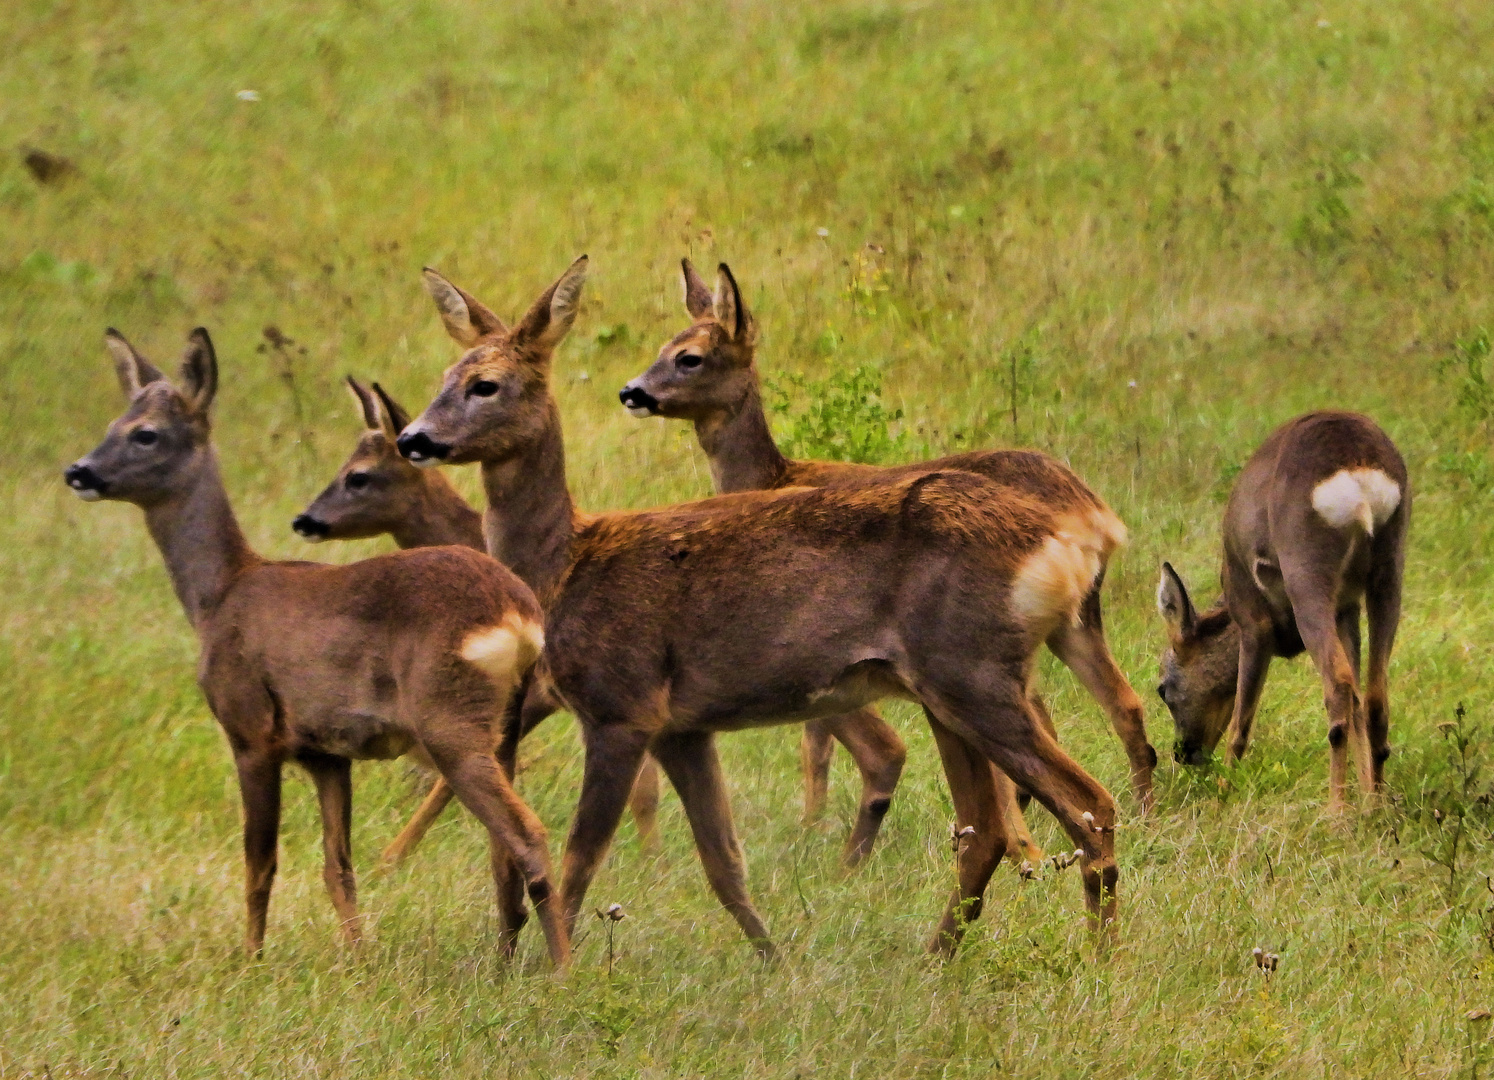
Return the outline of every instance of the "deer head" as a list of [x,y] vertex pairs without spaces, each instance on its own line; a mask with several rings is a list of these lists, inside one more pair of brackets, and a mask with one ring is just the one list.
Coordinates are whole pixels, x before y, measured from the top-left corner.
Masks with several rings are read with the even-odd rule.
[[1230,722],[1236,696],[1239,665],[1239,630],[1222,605],[1199,616],[1181,579],[1169,563],[1163,563],[1157,598],[1158,608],[1167,629],[1169,644],[1161,659],[1158,693],[1173,717],[1176,738],[1173,756],[1182,764],[1203,765],[1218,744]]
[[64,481],[84,500],[112,499],[147,506],[168,501],[190,489],[201,466],[210,459],[210,409],[217,387],[216,356],[207,331],[199,327],[191,332],[182,363],[178,386],[171,383],[118,332],[110,328],[104,337],[128,404],[125,412],[110,425],[105,438],[94,450],[64,470]]
[[334,479],[292,524],[293,531],[308,541],[369,538],[398,530],[416,513],[421,504],[425,483],[430,478],[400,456],[395,444],[400,432],[409,422],[408,413],[374,382],[370,390],[348,375],[346,382],[359,406],[365,427],[355,448]]
[[663,346],[656,361],[640,376],[624,386],[618,397],[633,416],[657,416],[698,421],[734,412],[758,383],[753,365],[757,328],[727,264],[719,264],[715,293],[708,288],[687,258],[682,261],[685,305],[694,322]]
[[587,268],[587,257],[582,255],[536,301],[511,331],[489,310],[432,269],[424,270],[425,283],[451,336],[468,351],[444,373],[441,391],[419,417],[406,427],[396,442],[400,454],[418,466],[504,460],[553,422],[554,402],[545,391],[552,354],[575,320]]

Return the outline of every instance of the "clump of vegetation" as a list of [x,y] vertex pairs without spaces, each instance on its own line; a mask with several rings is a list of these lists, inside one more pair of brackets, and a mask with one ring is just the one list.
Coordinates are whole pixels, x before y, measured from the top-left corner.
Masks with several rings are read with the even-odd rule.
[[833,371],[823,379],[814,380],[794,372],[765,380],[766,404],[771,414],[777,417],[777,437],[781,449],[790,457],[885,464],[902,460],[909,451],[909,435],[898,426],[903,417],[902,409],[889,409],[883,401],[883,375],[875,366],[860,364],[848,369]]

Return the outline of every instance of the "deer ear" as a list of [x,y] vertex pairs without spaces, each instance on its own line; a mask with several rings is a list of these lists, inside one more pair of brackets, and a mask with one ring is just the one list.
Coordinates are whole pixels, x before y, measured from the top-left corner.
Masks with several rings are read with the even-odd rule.
[[345,382],[358,403],[366,429],[373,431],[382,431],[379,413],[378,402],[371,391],[357,382],[352,376],[348,375]]
[[718,279],[713,301],[714,318],[726,330],[729,340],[744,345],[754,344],[756,332],[755,321],[745,306],[738,285],[727,264],[721,263],[718,267]]
[[694,318],[698,319],[713,312],[713,298],[710,288],[700,276],[689,259],[684,257],[681,261],[684,291],[684,303],[689,314]]
[[140,354],[134,348],[116,329],[108,328],[105,335],[105,343],[113,361],[121,388],[127,400],[132,400],[143,386],[164,378],[163,374]]
[[550,351],[563,339],[575,320],[588,266],[588,257],[583,255],[576,259],[560,278],[536,300],[515,330],[513,336],[515,343],[537,349],[546,360]]
[[1157,596],[1158,609],[1166,624],[1171,639],[1176,642],[1192,636],[1196,628],[1197,614],[1181,578],[1169,563],[1163,562]]
[[376,381],[371,385],[381,405],[380,414],[383,424],[382,429],[387,439],[392,443],[397,440],[399,435],[411,422],[410,416],[406,410],[392,399]]
[[435,303],[444,325],[452,338],[465,347],[470,347],[482,338],[495,333],[506,333],[507,328],[499,317],[475,298],[446,279],[428,266],[422,273],[425,286]]
[[218,372],[215,351],[207,331],[199,326],[191,332],[181,367],[181,383],[190,408],[195,414],[206,415],[218,389]]

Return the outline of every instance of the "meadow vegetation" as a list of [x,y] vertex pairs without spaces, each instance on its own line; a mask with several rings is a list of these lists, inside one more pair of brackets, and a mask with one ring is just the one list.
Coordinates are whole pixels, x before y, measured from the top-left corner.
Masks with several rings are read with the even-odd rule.
[[[16,0],[0,7],[0,431],[0,1076],[263,1076],[1471,1076],[1494,1067],[1487,1009],[1494,1008],[1493,658],[1494,420],[1494,6],[1476,0],[851,2],[279,0],[233,6],[138,0]],[[59,469],[94,445],[122,403],[101,342],[111,324],[159,363],[174,362],[190,326],[210,327],[223,365],[216,429],[229,487],[252,543],[277,558],[310,556],[288,523],[332,475],[359,427],[342,375],[375,378],[418,410],[455,354],[417,277],[428,263],[511,318],[583,250],[594,267],[580,320],[554,363],[574,492],[588,509],[646,506],[707,495],[710,478],[687,425],[629,419],[614,395],[684,323],[676,261],[730,261],[759,320],[775,421],[795,451],[895,461],[982,446],[1035,445],[1066,459],[1128,522],[1132,538],[1106,582],[1108,632],[1163,754],[1157,814],[1136,819],[1122,751],[1093,701],[1048,659],[1042,675],[1065,744],[1121,801],[1121,934],[1106,959],[1089,946],[1075,874],[997,875],[983,918],[954,962],[931,965],[920,951],[952,881],[948,800],[921,717],[889,707],[912,752],[879,849],[854,876],[837,868],[855,787],[841,754],[824,825],[801,829],[795,732],[777,729],[722,738],[754,892],[785,954],[765,969],[709,895],[676,800],[665,795],[663,856],[650,860],[626,825],[591,897],[626,907],[610,962],[607,932],[591,920],[568,975],[548,975],[534,930],[510,969],[498,963],[482,830],[452,812],[402,872],[370,878],[373,857],[413,808],[425,779],[406,765],[359,765],[353,828],[372,940],[356,955],[336,945],[309,782],[291,782],[266,953],[242,958],[238,795],[228,752],[194,684],[195,644],[136,510],[78,503]],[[1163,557],[1212,599],[1221,504],[1240,462],[1283,419],[1318,406],[1366,410],[1399,442],[1416,487],[1404,616],[1392,672],[1391,805],[1344,821],[1325,819],[1327,751],[1319,681],[1306,660],[1276,664],[1245,762],[1193,772],[1170,763],[1171,725],[1152,691],[1163,634],[1151,598]],[[580,776],[574,724],[557,716],[525,744],[520,788],[561,845]],[[317,548],[318,558],[355,559],[388,543]],[[1032,812],[1038,840],[1063,847],[1046,814]],[[1282,957],[1268,978],[1251,961],[1256,946]]]

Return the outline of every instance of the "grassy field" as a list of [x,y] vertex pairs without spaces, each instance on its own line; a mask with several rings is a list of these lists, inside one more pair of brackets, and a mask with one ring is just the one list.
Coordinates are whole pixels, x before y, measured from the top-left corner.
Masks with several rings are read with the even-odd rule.
[[[1494,1069],[1491,1023],[1467,1015],[1494,1006],[1494,815],[1489,803],[1494,388],[1482,328],[1494,326],[1494,6],[1472,0],[1038,3],[478,3],[473,0],[279,0],[235,7],[142,0],[15,1],[0,9],[0,431],[0,1078],[31,1076],[1103,1076],[1471,1076]],[[555,364],[574,492],[586,508],[644,506],[706,495],[710,480],[688,427],[629,419],[614,394],[682,323],[676,260],[731,261],[763,328],[763,372],[822,380],[867,364],[879,372],[899,454],[1030,443],[1069,460],[1132,528],[1107,584],[1109,633],[1166,759],[1171,726],[1152,691],[1163,634],[1151,600],[1160,559],[1172,559],[1204,600],[1214,595],[1220,508],[1233,469],[1284,418],[1324,405],[1368,410],[1402,446],[1416,490],[1404,618],[1392,674],[1391,807],[1344,821],[1325,819],[1327,752],[1319,683],[1306,660],[1276,665],[1245,763],[1196,773],[1164,761],[1155,816],[1136,820],[1120,748],[1095,705],[1049,660],[1043,676],[1065,744],[1121,799],[1122,929],[1108,958],[1089,947],[1073,872],[1023,884],[1004,867],[959,958],[932,966],[920,952],[952,879],[948,804],[930,739],[911,709],[888,710],[911,744],[907,777],[870,864],[847,878],[836,858],[855,792],[842,754],[824,827],[801,829],[795,731],[775,729],[722,740],[755,894],[786,955],[765,970],[709,895],[676,800],[666,795],[663,857],[646,858],[627,825],[591,897],[626,905],[613,963],[594,923],[566,976],[548,974],[537,932],[510,969],[498,964],[483,837],[465,815],[449,814],[402,873],[361,883],[374,937],[356,956],[336,945],[309,782],[291,782],[266,954],[242,959],[238,797],[228,752],[194,685],[195,644],[134,508],[81,505],[60,484],[59,468],[92,447],[121,404],[100,335],[114,324],[157,361],[173,361],[193,324],[213,330],[223,369],[217,437],[244,529],[266,555],[306,557],[288,521],[326,482],[358,430],[341,376],[375,377],[418,410],[455,354],[417,279],[428,263],[513,317],[582,250],[593,258],[584,312]],[[557,717],[525,745],[521,791],[547,821],[558,854],[580,777],[574,725]],[[403,765],[360,765],[354,827],[362,870],[414,806],[423,778]],[[1256,945],[1282,956],[1269,981],[1252,966]],[[349,560],[388,546],[369,542],[315,553]],[[42,183],[24,163],[33,149],[55,155]],[[1033,812],[1038,839],[1059,845],[1049,818]]]

